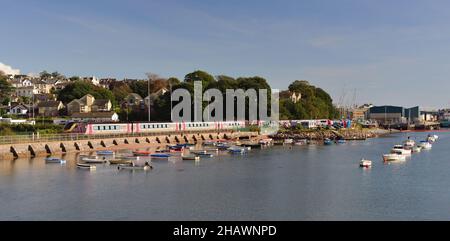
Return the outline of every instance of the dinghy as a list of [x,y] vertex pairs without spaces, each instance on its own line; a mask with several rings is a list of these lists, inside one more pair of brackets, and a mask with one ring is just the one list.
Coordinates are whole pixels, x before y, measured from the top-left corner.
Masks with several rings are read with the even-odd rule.
[[56,163],[65,164],[66,162],[67,161],[59,158],[47,157],[49,158],[45,158],[46,163]]

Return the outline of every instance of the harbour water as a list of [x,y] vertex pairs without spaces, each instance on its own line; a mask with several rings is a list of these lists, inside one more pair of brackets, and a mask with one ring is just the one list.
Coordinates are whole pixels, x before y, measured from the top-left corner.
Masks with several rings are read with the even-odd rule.
[[[0,220],[450,220],[450,132],[438,132],[439,138],[431,150],[421,152],[402,162],[383,163],[382,154],[387,153],[394,144],[399,144],[409,136],[418,141],[424,139],[428,133],[400,133],[364,141],[350,141],[344,144],[295,146],[275,146],[267,149],[253,150],[244,155],[221,154],[212,158],[204,158],[200,162],[182,161],[178,158],[173,158],[169,161],[153,161],[153,170],[146,172],[142,171],[118,170],[116,166],[99,165],[95,171],[77,169],[74,155],[66,155],[67,164],[46,164],[44,158],[20,159],[13,161],[0,161]],[[368,169],[358,168],[360,158],[372,159],[374,165]]]

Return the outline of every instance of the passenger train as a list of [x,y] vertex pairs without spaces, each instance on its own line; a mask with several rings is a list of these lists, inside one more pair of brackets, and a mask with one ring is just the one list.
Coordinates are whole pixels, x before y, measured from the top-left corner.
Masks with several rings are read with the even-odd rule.
[[177,122],[155,123],[77,123],[73,122],[66,125],[65,132],[72,133],[78,133],[90,135],[101,134],[128,134],[139,133],[172,132],[195,131],[207,131],[234,130],[238,130],[246,127],[246,121],[226,121],[224,122]]

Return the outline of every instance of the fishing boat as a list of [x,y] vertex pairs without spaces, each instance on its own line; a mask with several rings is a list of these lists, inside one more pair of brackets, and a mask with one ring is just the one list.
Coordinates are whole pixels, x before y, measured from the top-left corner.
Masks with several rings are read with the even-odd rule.
[[306,139],[300,139],[296,141],[295,140],[294,145],[307,145],[307,143],[308,143]]
[[94,170],[96,169],[96,166],[95,165],[91,165],[82,163],[77,163],[76,166],[77,164],[77,168],[83,169],[87,169]]
[[132,164],[132,161],[131,160],[115,159],[114,160],[110,160],[108,161],[110,165],[126,164]]
[[212,158],[214,155],[210,153],[198,153],[200,154],[195,154],[200,157]]
[[391,149],[391,153],[395,153],[403,155],[411,155],[412,151],[411,149],[406,149],[402,146],[404,145],[393,145],[395,146]]
[[148,156],[152,154],[152,152],[148,151],[133,151],[133,155],[136,156]]
[[171,156],[170,154],[160,153],[154,153],[156,154],[152,154],[149,156],[153,159],[167,159]]
[[228,147],[228,151],[233,154],[242,154],[246,152],[247,151],[243,148],[237,147],[230,147],[229,149]]
[[190,153],[194,154],[198,154],[196,155],[201,154],[207,154],[207,151],[205,150],[190,150]]
[[323,145],[332,145],[333,141],[332,143],[331,139],[327,138],[325,138],[323,143],[325,144]]
[[419,144],[419,146],[423,149],[427,150],[432,148],[432,144],[427,141],[421,141]]
[[46,163],[56,163],[65,164],[66,162],[67,161],[59,158],[47,157],[49,158],[45,158]]
[[385,154],[383,155],[383,159],[385,162],[392,161],[402,161],[406,159],[406,156],[404,155],[399,154],[395,153],[391,153],[389,154]]
[[362,167],[366,167],[367,168],[372,166],[372,161],[364,159],[362,159],[359,164],[361,168]]
[[200,157],[195,155],[185,155],[187,156],[182,156],[182,160],[191,160],[196,161],[200,160]]
[[272,143],[273,139],[269,138],[267,138],[259,140],[259,144],[266,145],[270,145]]
[[284,144],[293,144],[294,140],[289,138],[284,140]]
[[404,141],[403,146],[407,148],[411,148],[415,146],[416,144],[414,140],[407,139],[409,140]]
[[346,140],[342,139],[340,139],[336,141],[336,143],[341,144],[345,144],[346,142]]
[[114,155],[114,151],[108,150],[103,150],[95,152],[98,154],[96,155]]
[[97,159],[89,158],[83,158],[80,160],[84,163],[91,164],[100,164],[105,163],[108,161],[105,159],[99,159],[95,158]]
[[132,164],[119,164],[118,167],[119,170],[141,170],[148,171],[154,168],[147,162],[146,162],[144,166],[136,166]]
[[419,146],[415,146],[411,148],[412,152],[415,153],[421,152],[422,147]]

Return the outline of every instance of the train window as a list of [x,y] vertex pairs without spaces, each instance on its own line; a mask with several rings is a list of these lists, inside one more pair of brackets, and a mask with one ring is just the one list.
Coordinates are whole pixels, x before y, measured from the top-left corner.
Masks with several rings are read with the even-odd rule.
[[157,123],[156,128],[159,128],[159,124],[158,125]]
[[103,130],[106,130],[106,126],[103,126]]
[[112,129],[110,125],[109,128],[110,131]]

